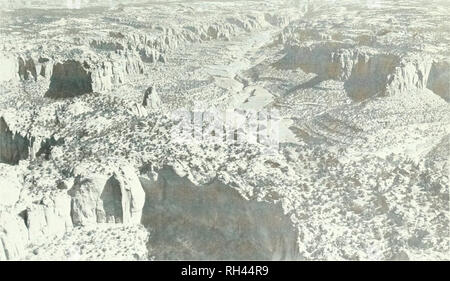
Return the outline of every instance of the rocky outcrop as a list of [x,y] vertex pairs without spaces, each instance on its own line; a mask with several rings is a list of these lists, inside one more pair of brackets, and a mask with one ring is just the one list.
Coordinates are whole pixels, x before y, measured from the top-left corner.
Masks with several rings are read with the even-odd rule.
[[[408,82],[410,82],[399,79],[395,75],[395,69],[399,62],[398,56],[379,54],[371,56],[366,54],[358,54],[356,60],[350,62],[354,65],[346,69],[351,69],[351,73],[345,82],[344,85],[348,95],[353,99],[359,101],[364,100],[370,97],[378,95],[386,95],[389,91],[395,87],[400,91],[404,90],[403,87],[410,86]],[[398,85],[393,85],[390,83],[395,83]]]
[[354,62],[357,58],[357,54],[353,53],[351,50],[345,49],[346,45],[337,42],[335,43],[322,43],[310,45],[290,46],[286,48],[286,55],[277,65],[290,68],[300,68],[307,73],[315,73],[324,79],[346,80],[350,76]]
[[15,260],[20,258],[24,254],[26,245],[28,244],[28,231],[24,222],[18,215],[14,215],[4,211],[0,211],[0,260]]
[[18,59],[19,61],[19,75],[22,80],[27,80],[33,78],[36,82],[37,78],[37,73],[36,66],[33,59],[29,58],[25,60],[19,57]]
[[130,166],[124,165],[110,173],[98,173],[82,168],[74,170],[76,177],[72,188],[66,193],[62,190],[28,205],[26,209],[19,212],[0,212],[0,221],[6,221],[0,225],[0,259],[19,259],[28,243],[36,244],[57,237],[61,237],[75,226],[87,226],[99,223],[124,224],[142,224],[150,230],[151,236],[149,243],[153,254],[162,259],[180,259],[184,258],[209,259],[300,259],[297,242],[297,228],[279,204],[245,199],[237,189],[216,181],[203,185],[195,185],[185,177],[181,177],[170,166],[158,171],[156,178],[143,175],[140,179],[136,170]]
[[86,225],[96,223],[138,223],[141,217],[142,209],[144,205],[145,195],[136,173],[132,167],[121,167],[114,172],[111,176],[99,174],[77,175],[73,187],[68,191],[72,198],[71,207],[71,212],[72,220],[74,225]]
[[40,148],[36,151],[35,152],[36,148],[33,146],[33,152],[33,156],[39,157],[42,156],[47,160],[49,160],[53,147],[58,146],[64,144],[64,138],[60,138],[56,139],[54,135],[53,135],[48,138],[43,138],[40,142],[35,139],[35,143],[40,143]]
[[9,164],[14,165],[18,164],[20,160],[27,159],[29,155],[30,142],[28,137],[24,136],[17,132],[12,132],[9,128],[4,118],[0,116],[0,163],[5,163]]
[[[145,201],[145,194],[135,170],[129,166],[124,166],[115,170],[111,175],[107,175],[84,173],[77,176],[71,189],[67,192],[63,189],[49,196],[45,196],[40,200],[26,204],[26,208],[20,211],[19,206],[8,211],[0,211],[0,260],[11,259],[19,259],[23,254],[25,247],[30,243],[41,243],[46,240],[61,237],[75,226],[89,225],[100,223],[112,223],[139,224],[142,216],[142,211]],[[21,185],[13,176],[0,173],[0,194],[8,191],[8,198],[2,198],[0,207],[11,206],[18,201]]]
[[124,54],[111,54],[109,59],[102,61],[94,61],[88,62],[80,60],[68,60],[62,63],[56,63],[53,68],[50,85],[46,95],[47,97],[58,98],[64,98],[78,96],[86,93],[97,92],[101,93],[111,90],[113,86],[126,82],[128,77],[143,74],[144,70],[143,64],[139,56],[133,53],[126,53]]
[[72,228],[72,222],[70,214],[70,197],[64,193],[60,193],[50,198],[46,198],[37,203],[33,203],[26,209],[20,213],[20,215],[24,221],[28,231],[28,240],[32,243],[42,241],[49,238],[60,237],[65,233]]
[[248,32],[252,31],[252,30],[261,25],[262,21],[258,21],[256,18],[248,16],[247,18],[243,18],[231,17],[226,19],[226,21],[234,26],[236,26]]
[[434,62],[434,59],[427,55],[403,54],[380,53],[369,49],[361,49],[355,48],[350,45],[338,42],[323,42],[310,45],[287,45],[286,50],[286,55],[276,66],[295,68],[300,67],[305,73],[316,73],[321,80],[330,79],[344,81],[344,86],[349,96],[353,99],[359,101],[375,96],[385,96],[417,90],[429,89],[441,96],[445,95],[448,90],[447,76],[449,72],[444,70],[449,67],[443,63]]
[[101,62],[94,62],[91,64],[92,82],[92,91],[102,93],[112,89],[114,85],[118,85],[127,81],[129,77],[133,77],[144,73],[144,65],[138,54],[131,52],[126,52],[123,54],[111,54],[109,59]]
[[50,59],[42,57],[37,58],[33,56],[24,56],[12,57],[11,55],[5,56],[7,55],[0,54],[0,81],[36,81],[40,78],[46,78],[48,79],[51,75],[52,66],[52,62]]
[[90,43],[90,47],[104,51],[113,51],[124,50],[124,46],[119,42],[112,40],[92,40]]
[[0,163],[6,163],[12,165],[17,165],[19,161],[28,159],[31,160],[41,156],[48,160],[54,146],[62,145],[65,139],[61,138],[55,139],[55,135],[47,136],[35,136],[28,132],[18,131],[12,131],[9,127],[4,118],[0,116]]
[[96,54],[93,59],[90,55],[80,55],[79,57],[66,60],[63,57],[56,61],[43,57],[35,58],[35,56],[24,58],[20,56],[16,59],[0,55],[0,62],[4,64],[0,69],[0,76],[1,81],[17,80],[30,81],[36,81],[39,79],[50,79],[50,85],[48,90],[46,91],[45,96],[53,98],[62,98],[73,97],[92,92],[105,92],[111,90],[113,86],[126,82],[129,77],[133,77],[144,73],[144,62],[157,62],[161,55],[156,51],[152,52],[150,48],[148,52],[140,55],[134,50],[123,50],[123,46],[117,42],[91,41],[91,47],[105,51],[109,51],[102,54]]
[[8,211],[0,211],[0,260],[12,260],[19,259],[24,253],[26,246],[30,243],[39,243],[46,240],[60,237],[73,227],[70,215],[70,197],[66,194],[60,193],[51,198],[45,198],[39,202],[31,203],[25,210],[16,213],[15,209]]
[[161,102],[160,98],[155,89],[151,86],[146,91],[144,95],[143,103],[142,104],[144,107],[156,110],[161,108]]
[[235,189],[216,181],[205,185],[197,186],[184,177],[179,176],[172,168],[166,167],[159,172],[157,180],[153,180],[149,177],[140,177],[141,181],[146,193],[146,202],[142,218],[142,223],[149,228],[151,235],[149,245],[157,259],[261,259],[278,260],[299,258],[297,242],[297,230],[288,216],[284,214],[282,207],[277,204],[253,200],[247,200]]
[[[8,198],[2,198],[0,207],[0,260],[18,259],[22,256],[27,245],[31,243],[36,244],[55,238],[60,238],[74,227],[100,223],[112,223],[139,224],[142,216],[142,211],[145,201],[145,194],[135,170],[126,165],[117,169],[110,175],[93,175],[89,172],[78,175],[71,189],[67,192],[63,189],[45,195],[41,200],[27,203],[22,203],[13,208],[13,205],[18,201],[22,183],[16,181],[11,175],[0,174],[0,194],[8,191]],[[25,204],[26,209],[19,209]],[[9,210],[4,208],[9,206]]]
[[140,56],[142,61],[148,63],[154,63],[157,61],[158,55],[156,51],[156,50],[146,46],[143,46],[139,51]]
[[91,73],[79,62],[74,60],[69,60],[62,63],[56,63],[53,68],[52,75],[49,88],[45,95],[48,97],[57,98],[64,98],[78,96],[83,94],[93,92]]
[[436,61],[432,64],[431,68],[427,83],[427,88],[440,96],[449,103],[450,99],[450,61]]
[[52,66],[52,62],[50,59],[42,57],[37,58],[34,56],[19,56],[17,57],[7,56],[0,54],[0,81],[16,81],[20,80],[25,81],[36,81],[40,78],[47,78],[47,79],[51,76]]

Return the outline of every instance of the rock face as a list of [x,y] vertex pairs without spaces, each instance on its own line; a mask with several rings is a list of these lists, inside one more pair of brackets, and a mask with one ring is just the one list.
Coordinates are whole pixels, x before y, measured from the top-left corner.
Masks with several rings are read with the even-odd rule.
[[195,185],[185,178],[178,176],[172,168],[167,167],[159,172],[158,181],[153,181],[142,176],[141,181],[146,193],[146,202],[141,222],[152,232],[149,245],[158,259],[267,259],[271,260],[298,259],[297,231],[288,216],[284,214],[280,205],[272,204],[267,202],[247,201],[232,187],[216,182],[200,186]]
[[20,160],[28,158],[29,154],[29,148],[30,142],[28,138],[18,133],[13,133],[9,128],[6,122],[3,117],[0,117],[0,163],[5,163],[14,165],[18,164]]
[[84,225],[96,223],[139,223],[145,200],[145,195],[135,171],[130,167],[121,167],[110,176],[100,175],[77,176],[74,185],[69,192],[72,197],[71,214],[74,225]]
[[146,91],[144,95],[143,103],[141,104],[145,107],[148,107],[155,110],[158,109],[160,109],[161,105],[161,101],[155,89],[151,86]]
[[66,194],[58,194],[51,198],[47,198],[36,204],[31,205],[19,215],[23,218],[28,230],[28,236],[29,242],[33,243],[41,241],[44,239],[54,237],[60,237],[72,228],[72,221],[70,215],[70,197]]
[[155,63],[157,60],[157,52],[153,49],[147,46],[144,46],[139,52],[140,56],[142,61],[148,63]]
[[70,216],[70,197],[66,194],[59,194],[50,199],[46,199],[41,202],[32,204],[25,210],[18,214],[14,214],[10,212],[0,211],[0,260],[12,260],[19,259],[24,253],[25,247],[30,243],[38,243],[46,239],[50,239],[60,237],[72,228],[72,222]]
[[92,80],[91,73],[86,70],[79,61],[69,60],[63,63],[56,63],[53,68],[51,80],[49,88],[45,95],[48,97],[57,98],[72,97],[81,95],[87,93],[92,92]]
[[[97,174],[78,175],[68,194],[61,192],[31,204],[23,211],[15,215],[8,212],[0,212],[0,240],[0,259],[19,259],[28,243],[38,243],[47,239],[61,237],[75,226],[93,226],[99,223],[120,224],[142,224],[150,230],[152,234],[149,245],[159,259],[181,259],[185,258],[206,259],[298,259],[297,230],[288,216],[284,214],[281,205],[244,199],[240,193],[231,187],[215,181],[207,185],[197,186],[185,178],[178,176],[171,167],[163,168],[158,174],[158,179],[154,181],[144,177],[138,178],[137,171],[130,166],[124,166],[115,170],[110,176]],[[10,201],[17,201],[18,195]]]
[[[10,170],[7,174],[0,173],[0,194],[2,198],[0,207],[0,260],[17,259],[23,255],[25,247],[30,243],[37,243],[55,238],[60,238],[75,226],[102,223],[112,223],[139,224],[142,216],[142,211],[145,201],[145,195],[135,170],[127,165],[116,170],[110,177],[102,176],[78,177],[69,192],[59,191],[38,201],[27,204],[25,209],[21,211],[16,211],[19,207],[11,209],[13,205],[19,200],[19,195],[22,185]],[[6,166],[6,171],[13,166]],[[10,209],[3,209],[8,206]],[[8,195],[3,197],[3,193]]]
[[23,220],[18,216],[13,215],[6,212],[0,211],[0,260],[14,260],[19,258],[23,255],[26,246],[28,242],[28,231],[25,225]]
[[[344,86],[349,96],[355,100],[363,100],[376,95],[386,95],[388,90],[387,86],[392,78],[390,76],[395,70],[395,68],[398,63],[398,59],[396,56],[383,54],[370,57],[370,56],[364,54],[362,55],[358,54],[357,60],[353,62],[355,65],[351,68],[351,73],[347,80],[345,81]],[[401,90],[401,85],[397,87]]]
[[431,90],[435,93],[442,97],[442,98],[448,102],[450,101],[450,61],[437,61],[432,64],[429,76],[427,83],[427,88]]
[[82,50],[81,55],[75,58],[68,59],[64,56],[58,60],[53,60],[43,57],[36,58],[36,54],[32,57],[22,57],[20,56],[16,59],[0,54],[0,61],[3,65],[0,69],[1,77],[1,81],[37,81],[41,79],[50,79],[49,89],[45,92],[45,96],[53,98],[66,98],[78,96],[86,93],[95,92],[102,93],[111,90],[113,86],[126,82],[129,77],[133,77],[144,73],[144,62],[154,62],[158,59],[157,52],[150,50],[140,56],[136,51],[123,50],[119,47],[115,50],[107,49],[116,46],[120,46],[120,43],[107,43],[95,41],[90,46],[97,49],[101,49],[105,52],[109,52],[106,56],[97,54],[91,59],[91,53],[84,54]]
[[359,49],[347,44],[336,42],[324,42],[310,45],[287,45],[286,50],[286,56],[276,65],[283,65],[292,68],[301,68],[304,72],[317,74],[320,80],[332,79],[345,82],[344,86],[349,96],[357,102],[375,96],[387,96],[427,88],[445,99],[448,94],[448,63],[442,62],[437,62],[429,56],[424,55],[419,57],[414,54],[401,54],[381,53],[365,48]]
[[114,54],[112,59],[108,59],[97,61],[88,62],[81,60],[68,60],[62,63],[56,63],[53,67],[52,75],[50,79],[50,85],[48,90],[45,95],[54,98],[65,98],[77,96],[88,93],[95,92],[100,93],[111,90],[113,86],[126,82],[128,77],[143,74],[143,63],[137,54],[129,53],[123,55]]
[[52,62],[47,58],[41,57],[37,58],[34,56],[23,56],[13,57],[9,55],[0,54],[0,64],[1,62],[0,71],[0,81],[15,81],[20,80],[37,81],[39,77],[48,79],[51,75],[52,67]]
[[111,53],[110,59],[102,60],[90,63],[92,75],[92,91],[102,93],[111,90],[113,86],[126,82],[131,77],[145,73],[144,72],[144,64],[138,54],[131,52],[126,52],[123,54],[119,54]]
[[31,78],[32,77],[36,82],[37,78],[37,75],[36,66],[33,60],[34,59],[29,58],[25,60],[19,57],[19,76],[22,78],[20,79],[27,80]]

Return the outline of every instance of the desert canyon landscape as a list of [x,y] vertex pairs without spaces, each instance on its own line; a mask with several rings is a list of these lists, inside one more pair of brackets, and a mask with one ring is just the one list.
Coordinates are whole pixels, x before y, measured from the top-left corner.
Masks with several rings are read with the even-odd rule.
[[0,89],[0,260],[449,260],[450,54],[450,0],[367,0],[181,1],[75,1],[19,1],[1,0]]

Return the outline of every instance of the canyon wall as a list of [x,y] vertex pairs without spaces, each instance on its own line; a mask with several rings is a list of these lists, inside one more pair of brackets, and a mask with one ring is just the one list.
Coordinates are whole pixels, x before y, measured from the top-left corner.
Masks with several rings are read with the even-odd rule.
[[20,160],[27,159],[29,155],[29,151],[30,141],[28,137],[24,136],[17,132],[12,132],[9,128],[4,118],[0,116],[0,163],[5,163],[14,165],[17,164]]
[[196,186],[187,179],[176,174],[172,168],[167,167],[161,170],[156,181],[150,179],[146,177],[141,177],[141,181],[146,193],[146,202],[143,213],[142,222],[150,230],[149,252],[153,252],[157,259],[200,259],[229,260],[233,259],[292,260],[299,259],[297,240],[297,230],[288,216],[284,214],[281,206],[277,204],[244,199],[236,189],[216,181],[200,186]]
[[36,53],[18,54],[16,58],[0,54],[1,72],[1,81],[35,81],[43,79],[50,80],[50,85],[44,96],[55,98],[64,98],[76,96],[91,92],[108,92],[116,85],[124,83],[137,76],[144,74],[146,64],[165,63],[168,59],[168,52],[183,44],[213,40],[229,40],[231,36],[274,25],[278,26],[287,24],[289,17],[268,14],[259,16],[231,17],[214,22],[202,23],[194,23],[180,27],[159,26],[153,27],[157,32],[151,35],[144,32],[132,31],[124,33],[117,31],[111,31],[101,36],[94,38],[79,39],[83,47],[68,47],[67,53],[74,53],[69,56],[63,54],[48,56],[43,53]]
[[323,42],[309,45],[287,45],[285,57],[275,65],[293,68],[300,68],[307,73],[316,73],[321,80],[331,79],[345,82],[344,86],[349,96],[357,102],[375,96],[385,96],[418,90],[428,89],[447,100],[448,94],[450,90],[448,82],[448,63],[427,55],[387,53],[381,53],[365,48],[354,48],[350,45],[338,42]]

